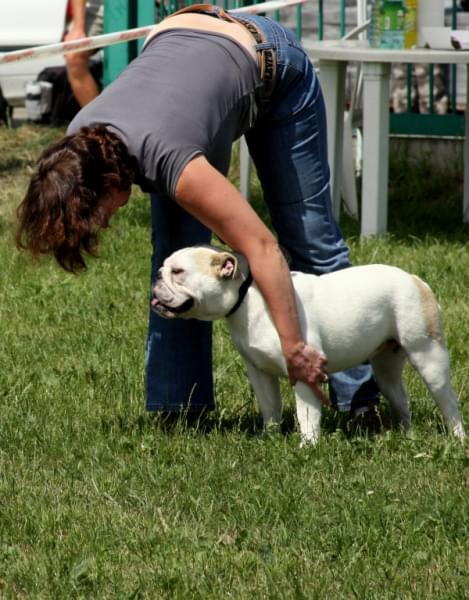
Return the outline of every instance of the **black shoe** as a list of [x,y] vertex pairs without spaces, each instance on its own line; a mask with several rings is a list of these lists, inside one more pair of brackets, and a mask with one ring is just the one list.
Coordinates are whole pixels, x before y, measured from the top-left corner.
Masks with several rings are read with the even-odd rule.
[[351,416],[348,421],[346,428],[349,434],[375,435],[379,433],[383,430],[383,422],[379,411],[378,404],[371,402],[367,406],[361,407],[351,412]]
[[157,411],[155,414],[155,421],[163,430],[171,430],[178,426],[185,427],[197,428],[197,429],[205,424],[207,420],[208,412],[203,410],[204,411]]

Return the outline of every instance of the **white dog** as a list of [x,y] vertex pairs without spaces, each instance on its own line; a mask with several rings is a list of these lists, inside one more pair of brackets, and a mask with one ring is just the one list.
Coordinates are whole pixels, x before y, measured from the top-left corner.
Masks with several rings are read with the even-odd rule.
[[[449,428],[456,437],[464,438],[464,431],[450,379],[449,357],[444,340],[438,305],[429,287],[420,279],[395,267],[379,265],[353,267],[321,276],[292,272],[301,324],[307,343],[327,356],[329,372],[342,371],[370,359],[380,390],[390,403],[399,424],[406,429],[410,426],[409,406],[402,380],[403,368],[407,358],[421,376],[442,413]],[[259,402],[265,426],[279,422],[281,417],[281,400],[278,378],[288,375],[278,336],[261,293],[252,281],[245,257],[209,246],[195,246],[177,251],[165,260],[153,288],[152,308],[165,318],[180,317],[214,321],[225,316],[235,345],[244,358],[252,387]],[[305,442],[316,442],[320,429],[321,403],[306,384],[299,382],[295,386],[297,416],[302,437]]]

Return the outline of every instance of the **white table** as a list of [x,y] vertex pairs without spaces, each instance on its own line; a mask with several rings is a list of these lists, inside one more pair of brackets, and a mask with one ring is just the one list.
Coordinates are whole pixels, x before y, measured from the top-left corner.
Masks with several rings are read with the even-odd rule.
[[361,234],[365,236],[376,235],[386,232],[387,228],[389,136],[389,108],[391,63],[403,63],[466,64],[468,68],[465,121],[463,221],[469,222],[469,51],[416,49],[402,50],[390,50],[370,48],[365,41],[328,41],[312,43],[308,49],[313,59],[319,59],[320,80],[326,103],[328,130],[329,161],[331,169],[332,199],[336,218],[340,213],[340,203],[344,114],[345,108],[345,86],[346,66],[349,61],[362,63],[363,83],[363,156],[361,218]]

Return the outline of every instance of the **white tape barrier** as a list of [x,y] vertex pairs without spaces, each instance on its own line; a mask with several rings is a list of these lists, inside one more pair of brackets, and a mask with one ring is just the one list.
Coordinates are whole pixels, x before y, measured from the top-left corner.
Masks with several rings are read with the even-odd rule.
[[[153,29],[153,25],[111,33],[64,42],[41,46],[5,53],[0,53],[0,64],[4,63],[8,63],[71,52],[89,50],[141,38],[146,36]],[[291,6],[305,3],[308,0],[272,0],[270,1],[228,11],[234,13],[243,13],[254,14],[268,12]]]

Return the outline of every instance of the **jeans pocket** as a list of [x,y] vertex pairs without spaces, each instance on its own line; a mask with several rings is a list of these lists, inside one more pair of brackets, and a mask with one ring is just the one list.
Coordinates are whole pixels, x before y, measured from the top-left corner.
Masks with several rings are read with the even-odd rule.
[[285,43],[289,46],[295,48],[302,49],[301,43],[299,39],[294,32],[290,28],[286,27],[277,27],[276,32],[277,39],[280,44]]
[[301,72],[304,67],[304,61],[307,56],[303,48],[298,40],[290,30],[282,29],[277,35],[277,45],[276,49],[277,55],[277,63],[282,66],[287,66]]
[[304,109],[309,110],[314,104],[314,100],[317,95],[316,86],[316,78],[311,64],[302,50],[291,49],[290,56],[294,53],[299,53],[294,62],[290,61],[286,64],[278,65],[275,90],[269,106],[267,110],[267,115],[271,121],[286,123],[297,119]]

